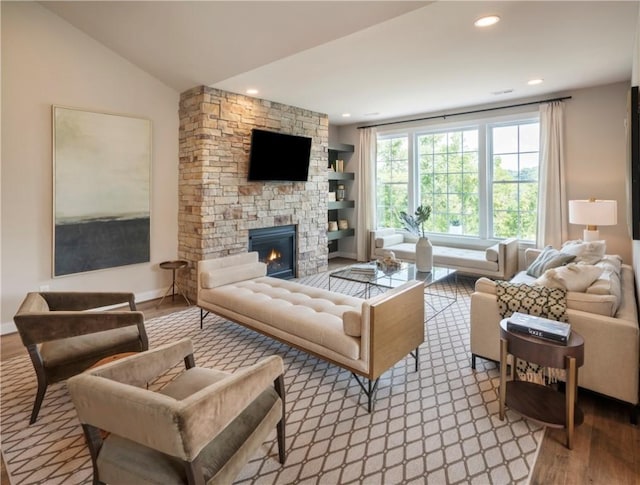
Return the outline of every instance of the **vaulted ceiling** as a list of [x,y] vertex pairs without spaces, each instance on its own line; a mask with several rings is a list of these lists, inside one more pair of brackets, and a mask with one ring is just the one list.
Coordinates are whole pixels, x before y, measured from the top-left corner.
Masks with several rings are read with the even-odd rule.
[[[184,2],[142,1],[138,2],[48,1],[41,4],[179,92],[203,84],[242,94],[250,87],[260,91],[256,96],[329,114],[331,124],[363,122],[547,94],[631,79],[633,49],[639,17],[640,1],[504,1],[494,2],[472,1],[206,1]],[[498,14],[500,23],[480,30],[472,22],[485,14]],[[539,77],[545,82],[532,86],[526,82]]]

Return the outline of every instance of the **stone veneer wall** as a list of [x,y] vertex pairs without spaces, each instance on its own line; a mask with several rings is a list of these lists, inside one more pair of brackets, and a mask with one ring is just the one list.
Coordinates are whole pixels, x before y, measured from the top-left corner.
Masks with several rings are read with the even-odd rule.
[[[195,299],[197,261],[247,251],[249,229],[292,224],[297,224],[297,269],[299,278],[327,270],[328,251],[326,234],[328,181],[327,175],[328,119],[327,115],[264,100],[201,86],[180,94],[179,171],[178,256],[190,262],[189,270],[180,271],[179,282],[191,298]],[[251,132],[254,127],[278,132],[312,137],[311,157],[308,182],[247,182]],[[277,152],[272,163],[278,163]]]

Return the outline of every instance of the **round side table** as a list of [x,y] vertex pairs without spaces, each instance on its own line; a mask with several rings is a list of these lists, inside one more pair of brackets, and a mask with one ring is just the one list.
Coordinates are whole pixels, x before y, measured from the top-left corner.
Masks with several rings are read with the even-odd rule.
[[[584,338],[572,329],[567,345],[507,330],[507,318],[500,321],[500,377],[499,400],[499,418],[504,421],[505,405],[522,415],[543,425],[558,428],[565,428],[567,435],[567,448],[572,449],[574,426],[582,424],[584,416],[577,404],[577,390],[578,370],[584,363]],[[517,374],[514,370],[516,357],[545,367],[566,369],[566,383],[564,395],[550,387],[531,382],[517,380]],[[509,353],[514,357],[511,369],[511,380],[507,382],[507,358]]]
[[171,295],[172,301],[174,301],[176,290],[183,296],[189,306],[191,303],[182,289],[176,281],[176,270],[182,269],[188,267],[188,261],[184,260],[173,260],[159,263],[159,268],[172,271],[172,283],[165,293],[158,305],[158,307],[161,305],[165,298],[171,290]]

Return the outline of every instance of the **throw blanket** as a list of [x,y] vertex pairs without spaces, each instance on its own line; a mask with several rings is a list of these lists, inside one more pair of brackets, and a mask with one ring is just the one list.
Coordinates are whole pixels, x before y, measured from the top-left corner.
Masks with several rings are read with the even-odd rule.
[[[496,281],[496,289],[499,311],[503,319],[507,318],[515,312],[519,312],[542,317],[567,323],[568,319],[566,312],[566,290],[559,288],[550,288],[539,286],[533,286],[523,283],[512,283],[505,281]],[[519,379],[542,384],[555,382],[559,379],[564,380],[564,370],[556,369],[545,369],[538,365],[517,359],[516,368]]]

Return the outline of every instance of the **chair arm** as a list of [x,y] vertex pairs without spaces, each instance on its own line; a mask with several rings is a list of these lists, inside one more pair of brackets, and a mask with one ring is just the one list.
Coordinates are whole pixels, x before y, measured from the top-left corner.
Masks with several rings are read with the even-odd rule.
[[[282,358],[273,355],[252,366],[237,372],[224,379],[202,389],[181,401],[165,395],[105,378],[97,372],[88,372],[69,378],[67,384],[81,424],[88,424],[186,461],[193,461],[204,447],[283,373]],[[122,359],[122,363],[130,363],[142,355]],[[117,366],[113,363],[108,365],[112,369]]]
[[525,249],[525,264],[527,268],[531,265],[542,251],[541,249],[535,248],[529,248]]
[[[201,450],[209,443],[239,415],[263,392],[268,388],[273,386],[276,380],[284,374],[283,362],[280,356],[270,356],[251,366],[240,370],[232,374],[228,377],[197,392],[182,401],[178,418],[180,432],[185,456],[181,458],[190,461],[197,457]],[[215,415],[215,419],[210,418]]]
[[79,311],[92,309],[125,303],[128,303],[131,311],[136,310],[135,295],[130,292],[41,292],[42,297],[46,300],[50,310],[55,311]]
[[125,384],[136,386],[145,386],[156,378],[182,361],[193,358],[193,347],[190,338],[185,338],[178,341],[160,346],[145,352],[139,353],[87,371],[86,372],[96,376],[102,377]]
[[14,320],[22,341],[25,346],[37,344],[53,340],[72,337],[135,325],[137,326],[143,343],[148,342],[144,325],[144,316],[142,312],[120,311],[90,312],[60,311],[34,312],[14,315]]
[[503,279],[510,279],[518,270],[518,262],[519,240],[516,238],[511,238],[503,240],[499,244],[499,259],[498,261],[500,273],[504,275]]

